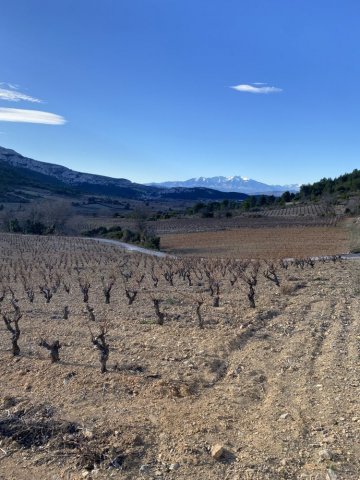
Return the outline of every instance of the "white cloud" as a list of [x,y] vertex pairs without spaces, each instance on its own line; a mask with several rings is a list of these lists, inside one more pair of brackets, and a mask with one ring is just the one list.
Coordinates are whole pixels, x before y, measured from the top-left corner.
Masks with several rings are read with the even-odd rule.
[[6,87],[17,90],[20,88],[19,85],[11,83],[4,82],[0,82],[0,87]]
[[284,91],[280,88],[269,86],[263,86],[259,87],[253,85],[257,85],[258,84],[250,85],[244,84],[240,84],[240,85],[229,87],[237,91],[249,93],[260,94],[278,93]]
[[47,112],[35,110],[29,110],[9,108],[0,108],[0,121],[13,122],[35,123],[39,124],[58,125],[62,125],[66,123],[66,120],[62,116]]
[[20,92],[17,90],[17,86],[11,84],[7,84],[8,88],[0,88],[0,100],[12,101],[16,102],[21,101],[26,101],[34,103],[41,103],[41,100]]

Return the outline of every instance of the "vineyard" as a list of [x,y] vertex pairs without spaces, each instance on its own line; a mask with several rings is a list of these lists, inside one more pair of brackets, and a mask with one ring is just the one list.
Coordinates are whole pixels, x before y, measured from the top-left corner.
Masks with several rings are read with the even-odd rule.
[[312,227],[335,227],[339,221],[339,217],[287,215],[270,215],[271,210],[264,212],[253,214],[245,214],[228,218],[182,218],[158,221],[156,222],[148,222],[150,228],[159,235],[175,233],[189,233],[205,231],[214,231],[247,228],[254,228],[259,229],[263,228]]
[[1,273],[0,294],[0,363],[2,378],[0,397],[0,478],[23,480],[29,478],[54,479],[107,478],[132,479],[263,479],[334,478],[358,479],[360,427],[359,408],[359,293],[360,265],[332,255],[320,261],[298,256],[291,260],[270,257],[260,260],[226,258],[174,257],[162,258],[126,253],[117,247],[79,238],[23,236],[6,234],[0,236]]
[[[228,218],[224,217],[214,218],[186,217],[180,216],[167,219],[155,220],[147,220],[146,224],[149,229],[157,235],[164,235],[174,233],[190,233],[194,232],[228,230],[242,228],[264,228],[287,227],[334,227],[341,223],[342,217],[338,216],[324,215],[324,208],[320,205],[313,205],[290,207],[282,209],[264,209],[259,212],[236,214],[232,217]],[[67,221],[67,228],[71,234],[76,234],[103,226],[111,227],[120,225],[124,229],[136,230],[138,221],[130,216],[127,218],[122,218],[114,217],[107,212],[98,212],[95,216],[75,215]],[[313,211],[319,212],[316,214],[312,214]]]
[[161,236],[161,245],[163,250],[173,254],[190,255],[220,256],[242,258],[257,258],[261,259],[272,258],[293,258],[297,256],[312,256],[331,255],[349,252],[349,236],[345,228],[324,226],[309,227],[289,227],[245,228],[247,227],[231,230],[169,234]]
[[315,217],[319,216],[321,217],[328,216],[328,212],[326,206],[322,204],[317,204],[313,203],[311,204],[297,205],[292,207],[263,210],[263,214],[266,216],[293,216],[297,217],[306,216]]

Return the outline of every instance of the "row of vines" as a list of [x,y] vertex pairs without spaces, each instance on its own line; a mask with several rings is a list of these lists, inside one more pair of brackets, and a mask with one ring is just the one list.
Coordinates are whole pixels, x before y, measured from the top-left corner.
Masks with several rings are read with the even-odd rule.
[[[88,345],[97,350],[102,374],[108,371],[107,365],[111,352],[111,339],[120,326],[125,315],[132,318],[133,322],[148,322],[163,328],[175,322],[198,328],[216,328],[216,322],[208,322],[209,312],[219,312],[218,318],[230,317],[234,309],[240,312],[265,306],[272,296],[293,294],[302,284],[291,282],[296,271],[315,268],[316,262],[312,258],[288,260],[280,259],[263,261],[191,257],[181,258],[169,257],[161,258],[131,253],[125,253],[116,246],[104,245],[94,241],[76,238],[48,237],[44,238],[9,234],[0,236],[1,267],[0,276],[0,303],[2,323],[0,340],[2,351],[11,350],[13,356],[20,356],[22,349],[22,324],[26,316],[41,317],[42,324],[37,328],[38,334],[33,339],[37,347],[48,350],[52,363],[60,362],[62,344],[56,333],[56,325],[66,323],[68,330],[72,332],[72,318],[82,318],[81,336],[88,338]],[[320,260],[324,262],[337,262],[339,258],[335,256]],[[55,327],[49,329],[50,321]]]

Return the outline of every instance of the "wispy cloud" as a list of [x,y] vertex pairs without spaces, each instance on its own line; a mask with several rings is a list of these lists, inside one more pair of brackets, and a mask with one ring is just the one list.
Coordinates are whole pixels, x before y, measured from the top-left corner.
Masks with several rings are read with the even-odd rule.
[[283,91],[281,88],[270,86],[253,86],[256,85],[265,85],[267,84],[257,83],[252,84],[254,85],[242,84],[235,86],[229,87],[237,91],[241,92],[257,94],[279,93]]
[[21,87],[20,86],[16,84],[12,83],[4,82],[0,82],[0,87],[5,87],[17,90]]
[[62,125],[66,123],[65,117],[48,112],[41,111],[35,110],[31,110],[8,108],[0,108],[0,121],[11,122],[32,123],[54,125]]
[[[42,103],[40,99],[31,96],[20,92],[17,85],[1,83],[0,86],[0,100],[13,101],[11,102],[25,101],[35,103]],[[3,88],[3,86],[7,87],[9,88]]]

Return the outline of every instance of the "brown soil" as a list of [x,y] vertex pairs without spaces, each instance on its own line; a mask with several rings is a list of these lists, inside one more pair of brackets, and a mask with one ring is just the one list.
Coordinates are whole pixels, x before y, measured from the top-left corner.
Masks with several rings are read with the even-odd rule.
[[[4,236],[0,236],[0,252],[2,260],[2,285],[12,287],[22,312],[20,345],[22,354],[15,359],[10,353],[10,333],[0,323],[0,370],[2,379],[0,397],[0,478],[6,480],[45,479],[206,479],[331,479],[358,480],[360,473],[359,357],[360,339],[359,298],[360,262],[352,261],[291,265],[286,269],[276,266],[281,288],[261,275],[266,266],[262,262],[256,290],[256,309],[249,308],[244,285],[238,280],[231,289],[229,269],[220,279],[220,308],[213,307],[205,275],[199,279],[207,264],[194,260],[193,286],[175,274],[173,288],[161,275],[157,289],[152,287],[150,271],[153,266],[158,273],[169,271],[163,261],[122,254],[119,249],[82,240]],[[112,324],[106,339],[110,346],[109,373],[101,374],[98,354],[91,342],[88,325],[95,334],[104,318]],[[128,307],[119,272],[131,269],[138,280],[141,272],[147,273],[135,302]],[[60,339],[60,364],[51,364],[47,350],[38,346],[40,336],[50,341]],[[78,279],[90,279],[89,303],[94,309],[96,322],[88,321]],[[60,285],[48,305],[37,287],[40,283],[57,284],[57,272],[60,276]],[[116,276],[109,306],[104,303],[101,276],[109,278],[111,273]],[[160,310],[166,314],[164,325],[158,326],[150,296],[156,294],[163,300]],[[205,323],[203,330],[197,326],[195,306],[201,296],[204,301],[201,312]],[[35,300],[29,303],[22,284],[22,275],[34,288]],[[11,312],[11,295],[9,290],[1,304],[3,314]],[[224,446],[224,453],[217,460],[211,456],[211,448],[217,444]],[[69,305],[70,317],[64,321],[62,313],[65,305]],[[63,289],[63,283],[70,286],[70,294]]]
[[340,227],[324,227],[249,228],[232,230],[205,232],[168,234],[161,236],[161,247],[163,251],[183,255],[218,256],[224,256],[240,258],[289,258],[338,254],[349,252],[349,246],[348,233]]
[[[341,217],[315,216],[285,215],[271,216],[267,216],[263,213],[243,214],[229,218],[200,218],[196,217],[184,218],[176,218],[147,222],[148,226],[159,235],[182,233],[184,234],[196,232],[208,232],[239,229],[258,229],[298,227],[318,227],[335,226],[342,221]],[[120,223],[128,221],[122,219]]]

